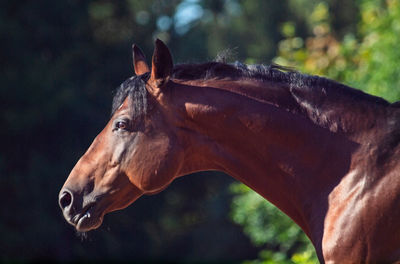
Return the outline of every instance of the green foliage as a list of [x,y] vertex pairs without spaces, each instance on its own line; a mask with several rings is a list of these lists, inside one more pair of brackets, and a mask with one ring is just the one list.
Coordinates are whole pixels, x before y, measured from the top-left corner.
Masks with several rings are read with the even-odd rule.
[[231,190],[235,195],[232,202],[232,209],[231,216],[234,222],[243,226],[244,231],[250,238],[254,244],[259,246],[264,245],[265,249],[260,252],[260,260],[248,261],[244,263],[260,263],[264,264],[269,263],[314,263],[317,261],[314,249],[301,229],[290,219],[278,209],[259,195],[244,185],[235,183],[231,185]]
[[365,90],[393,101],[400,99],[400,69],[398,66],[400,59],[400,50],[398,45],[400,40],[400,1],[396,0],[380,1],[375,1],[365,0],[361,2],[361,21],[359,27],[359,33],[361,38],[357,52],[358,66],[354,73],[355,83],[361,87],[365,85]]
[[296,30],[291,28],[289,34],[287,26],[282,28],[282,34],[287,37],[280,42],[278,56],[274,59],[277,63],[294,66],[308,73],[322,75],[343,82],[372,94],[380,96],[392,101],[398,100],[400,96],[400,69],[396,66],[400,60],[400,50],[398,46],[400,38],[400,1],[396,0],[378,1],[359,0],[360,19],[356,31],[347,32],[342,39],[338,39],[329,21],[332,14],[328,13],[329,7],[325,2],[318,3],[311,14],[309,23],[314,34],[307,38],[297,36],[292,32]]

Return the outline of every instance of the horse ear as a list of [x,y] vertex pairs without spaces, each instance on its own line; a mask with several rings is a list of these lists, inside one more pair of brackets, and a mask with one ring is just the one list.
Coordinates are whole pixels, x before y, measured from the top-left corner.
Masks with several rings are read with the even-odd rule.
[[160,88],[168,81],[172,73],[173,69],[173,63],[171,54],[167,46],[160,40],[156,38],[155,44],[155,48],[152,59],[152,68],[150,81],[152,82],[155,87]]
[[150,72],[150,70],[146,62],[145,56],[141,49],[137,46],[135,45],[136,44],[132,45],[132,54],[133,58],[134,70],[136,75],[141,75],[145,73]]

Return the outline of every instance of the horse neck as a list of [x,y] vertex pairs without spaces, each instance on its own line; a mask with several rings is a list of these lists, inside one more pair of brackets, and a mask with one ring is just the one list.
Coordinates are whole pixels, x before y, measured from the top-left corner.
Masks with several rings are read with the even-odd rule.
[[[315,244],[321,243],[317,238],[323,230],[323,217],[328,207],[328,196],[331,191],[350,170],[352,153],[358,144],[344,133],[336,133],[348,129],[339,125],[347,122],[332,119],[334,115],[330,114],[330,126],[325,123],[318,123],[319,117],[311,113],[305,97],[298,93],[294,95],[289,86],[248,80],[240,81],[206,81],[176,82],[176,105],[180,106],[181,120],[179,126],[181,131],[179,136],[182,140],[186,150],[186,157],[180,174],[184,175],[195,171],[214,170],[221,170],[247,185],[274,204],[298,223]],[[355,137],[355,130],[351,129],[352,137]],[[347,112],[346,117],[351,118]]]

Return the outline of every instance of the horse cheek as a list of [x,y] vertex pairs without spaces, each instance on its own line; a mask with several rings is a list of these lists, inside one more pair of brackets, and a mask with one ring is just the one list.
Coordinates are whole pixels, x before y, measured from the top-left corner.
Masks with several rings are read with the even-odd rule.
[[181,162],[183,159],[182,155],[183,151],[180,151],[179,147],[171,145],[168,145],[167,149],[158,161],[156,161],[155,168],[150,177],[151,192],[157,192],[165,188],[177,177],[178,173],[181,166]]
[[131,180],[138,188],[147,193],[155,192],[167,186],[176,176],[179,165],[179,152],[176,147],[166,135],[162,135],[152,139],[148,140],[148,144],[143,144],[144,147],[135,151],[135,159],[131,164],[131,171],[133,175],[129,175]]

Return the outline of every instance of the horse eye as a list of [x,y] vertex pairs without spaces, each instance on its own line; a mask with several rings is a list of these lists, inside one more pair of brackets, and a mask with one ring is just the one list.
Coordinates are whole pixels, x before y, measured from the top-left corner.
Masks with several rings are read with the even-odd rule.
[[126,130],[128,126],[127,123],[128,122],[123,121],[119,121],[117,122],[116,122],[115,126],[117,129]]

